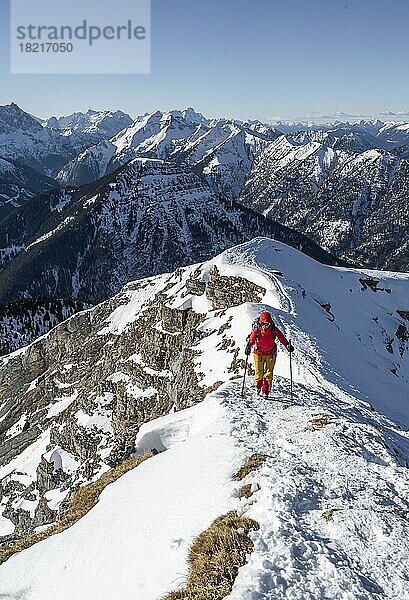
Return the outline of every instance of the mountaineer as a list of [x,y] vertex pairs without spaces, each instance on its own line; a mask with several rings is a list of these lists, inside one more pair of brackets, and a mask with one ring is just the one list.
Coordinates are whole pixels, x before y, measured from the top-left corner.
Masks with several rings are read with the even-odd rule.
[[276,336],[291,354],[294,349],[281,331],[274,324],[271,314],[267,311],[263,311],[254,322],[251,334],[248,337],[245,353],[248,357],[251,353],[251,349],[254,345],[254,353],[255,375],[254,380],[259,394],[262,393],[267,399],[272,386],[273,372],[277,355]]

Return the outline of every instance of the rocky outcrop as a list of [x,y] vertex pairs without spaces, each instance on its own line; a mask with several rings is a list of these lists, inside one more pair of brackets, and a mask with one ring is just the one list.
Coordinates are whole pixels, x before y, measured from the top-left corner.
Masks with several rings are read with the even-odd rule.
[[206,290],[206,283],[201,280],[198,272],[193,272],[186,282],[186,291],[190,294],[200,296],[204,294]]
[[[38,453],[38,463],[33,473],[18,474],[18,468],[0,482],[0,510],[15,526],[15,532],[2,540],[6,543],[62,516],[67,508],[69,499],[79,486],[97,477],[109,467],[115,466],[133,454],[135,439],[142,424],[175,410],[187,408],[200,401],[221,383],[215,378],[204,381],[200,366],[200,344],[207,336],[215,336],[215,350],[226,357],[226,378],[236,377],[243,365],[238,357],[239,349],[228,335],[232,317],[225,314],[228,307],[246,302],[259,302],[266,290],[243,278],[224,276],[215,266],[210,273],[200,267],[187,267],[174,273],[129,284],[119,295],[89,310],[76,314],[25,349],[0,359],[0,465],[6,465],[26,451]],[[217,328],[206,326],[207,314],[194,310],[194,297],[205,295],[220,324]],[[177,303],[174,298],[175,285],[179,290]],[[50,497],[62,499],[50,505]]]
[[42,497],[47,492],[61,486],[68,481],[68,475],[60,468],[56,468],[54,462],[48,462],[43,456],[37,468],[36,486]]
[[265,289],[241,277],[229,277],[221,276],[216,266],[214,266],[208,283],[206,287],[206,295],[211,303],[213,309],[224,309],[233,306],[237,306],[245,302],[260,302],[266,291]]

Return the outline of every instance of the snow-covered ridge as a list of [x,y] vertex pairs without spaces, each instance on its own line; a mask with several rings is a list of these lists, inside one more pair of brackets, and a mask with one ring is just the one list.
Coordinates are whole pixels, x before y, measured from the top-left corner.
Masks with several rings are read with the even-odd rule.
[[97,111],[90,109],[86,113],[76,112],[68,116],[62,117],[52,117],[42,122],[43,127],[49,127],[55,129],[59,129],[64,131],[65,135],[69,135],[75,131],[86,133],[90,133],[103,132],[108,137],[115,135],[120,131],[131,125],[132,121],[131,117],[119,110],[114,112],[110,111]]
[[[183,583],[188,549],[193,539],[216,516],[233,509],[260,522],[260,530],[252,534],[255,549],[246,566],[241,569],[230,596],[234,600],[253,596],[262,599],[309,598],[371,599],[382,593],[384,598],[404,600],[409,593],[405,570],[409,554],[406,515],[408,507],[409,414],[406,401],[409,387],[408,274],[340,269],[321,265],[297,251],[272,240],[260,238],[227,251],[208,262],[128,285],[122,294],[59,327],[25,351],[1,360],[8,373],[19,373],[22,364],[36,365],[36,354],[53,357],[54,348],[62,354],[35,378],[33,372],[20,390],[25,390],[24,418],[32,427],[36,419],[29,411],[47,380],[48,394],[47,414],[56,414],[70,398],[72,403],[49,422],[36,421],[42,432],[24,451],[2,466],[3,506],[19,507],[12,481],[36,482],[36,470],[41,456],[63,467],[71,481],[84,481],[86,464],[95,478],[104,468],[119,424],[144,413],[150,422],[137,425],[136,451],[155,446],[161,452],[106,490],[97,507],[71,529],[11,558],[0,569],[0,592],[16,599],[21,589],[28,589],[27,598],[78,600],[92,588],[100,600],[112,598],[114,580],[117,599],[126,600],[138,589],[143,600],[156,600]],[[294,402],[289,399],[289,356],[279,348],[272,398],[266,404],[254,395],[249,376],[245,398],[240,397],[244,342],[252,321],[262,308],[271,310],[275,322],[297,348],[293,356]],[[239,485],[230,479],[245,457],[255,452],[269,456],[263,468],[247,477],[254,496],[239,499]],[[175,412],[150,421],[151,387],[159,396],[173,389]],[[185,387],[174,387],[182,376],[193,404],[200,388],[205,393],[218,382],[225,382],[202,403],[179,413]],[[6,433],[22,425],[21,414],[7,417],[9,391],[5,387],[0,419]],[[91,469],[90,455],[82,455],[81,442],[92,430],[91,440],[99,440],[92,450],[101,460],[97,471]],[[47,502],[55,508],[57,495],[65,483],[54,482],[55,487],[45,492]],[[9,517],[3,516],[2,530],[11,532]],[[172,363],[182,348],[185,363]],[[157,335],[162,352],[152,351]],[[67,432],[76,431],[77,449]],[[51,560],[54,577],[48,577]]]

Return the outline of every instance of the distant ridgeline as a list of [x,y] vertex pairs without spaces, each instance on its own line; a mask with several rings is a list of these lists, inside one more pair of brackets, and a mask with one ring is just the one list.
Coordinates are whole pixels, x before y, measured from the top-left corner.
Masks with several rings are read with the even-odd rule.
[[75,313],[90,307],[83,302],[73,298],[59,298],[52,296],[44,296],[33,299],[24,299],[0,305],[0,355],[4,355],[14,351],[30,343]]
[[[273,124],[219,118],[210,120],[191,109],[145,114],[134,119],[120,111],[89,111],[45,120],[34,118],[13,103],[0,108],[0,302],[8,302],[18,297],[52,294],[97,302],[114,295],[127,282],[213,257],[218,252],[258,236],[268,236],[302,250],[314,258],[325,250],[330,259],[367,268],[400,271],[409,271],[408,225],[409,221],[409,123],[371,121],[326,124],[284,123]],[[313,255],[304,249],[315,241]]]

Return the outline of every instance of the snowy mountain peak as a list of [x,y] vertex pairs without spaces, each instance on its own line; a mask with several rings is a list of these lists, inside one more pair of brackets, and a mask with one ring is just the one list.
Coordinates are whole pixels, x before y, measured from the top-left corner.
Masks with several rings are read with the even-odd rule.
[[100,177],[135,157],[152,157],[187,163],[198,172],[202,172],[208,182],[221,192],[236,198],[254,159],[280,133],[257,124],[250,125],[242,122],[225,119],[214,119],[210,121],[190,108],[182,111],[176,110],[165,112],[158,111],[141,116],[129,127],[110,140],[89,149],[65,166],[58,175],[58,181],[77,185],[89,182],[91,173]]
[[13,102],[9,105],[0,106],[0,134],[16,134],[20,131],[29,132],[35,132],[41,130],[41,126],[35,118],[21,109],[18,105]]
[[87,113],[75,112],[68,116],[56,117],[54,116],[43,122],[43,126],[68,132],[89,133],[97,132],[107,138],[111,137],[132,124],[132,120],[130,116],[118,110],[114,112],[110,111],[97,111],[92,109],[88,109]]
[[182,114],[185,119],[191,122],[198,124],[208,124],[209,120],[204,117],[201,113],[196,112],[193,108],[190,107],[182,111]]

